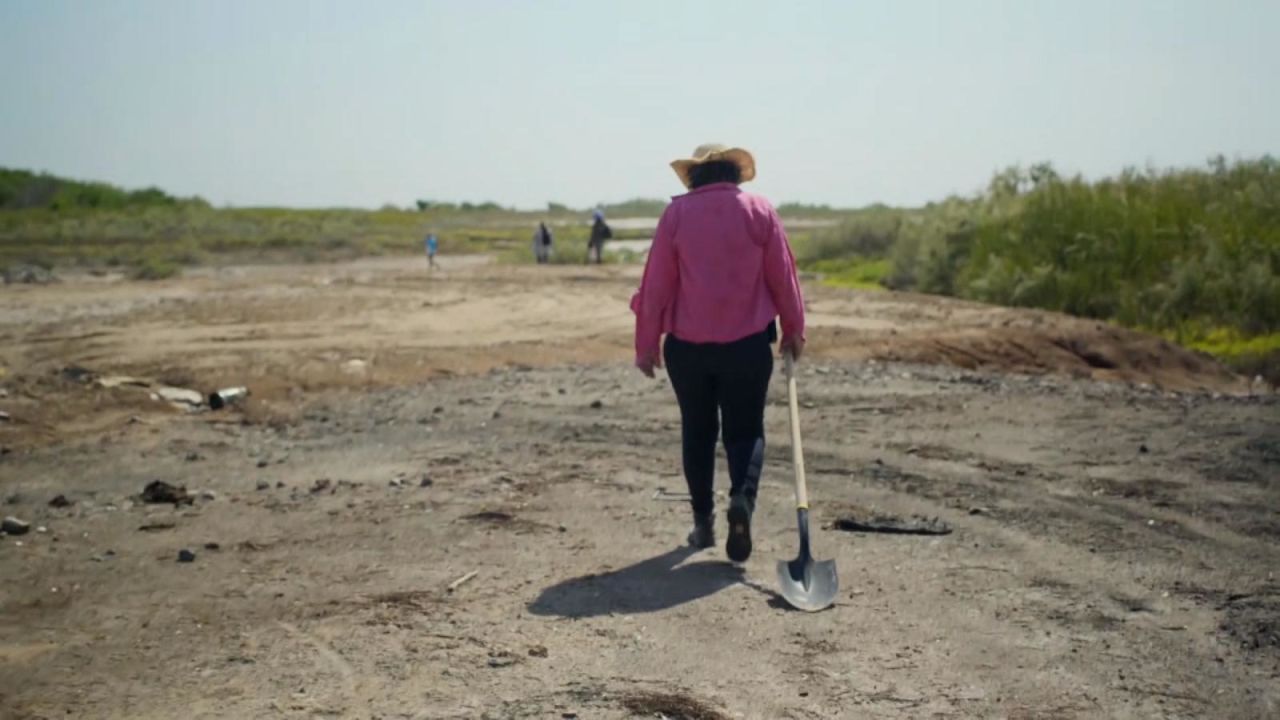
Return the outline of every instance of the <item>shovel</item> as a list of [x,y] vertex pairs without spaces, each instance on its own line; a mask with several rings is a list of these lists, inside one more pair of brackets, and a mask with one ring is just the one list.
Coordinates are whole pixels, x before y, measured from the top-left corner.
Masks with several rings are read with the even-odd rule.
[[798,557],[790,561],[778,561],[777,572],[782,594],[785,600],[794,607],[804,611],[813,612],[828,608],[834,601],[839,587],[835,563],[831,560],[815,561],[811,555],[808,516],[808,502],[799,421],[796,382],[794,375],[794,358],[790,352],[784,352],[784,358],[789,404],[789,413],[795,482],[795,491],[800,547]]

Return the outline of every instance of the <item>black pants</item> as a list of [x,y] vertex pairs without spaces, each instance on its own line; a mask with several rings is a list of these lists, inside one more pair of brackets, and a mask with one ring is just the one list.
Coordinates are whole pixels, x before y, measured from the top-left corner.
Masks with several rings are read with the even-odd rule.
[[768,386],[773,367],[771,343],[773,333],[764,331],[730,343],[690,343],[668,335],[664,347],[664,360],[681,410],[683,468],[695,514],[710,514],[714,507],[713,486],[716,443],[723,423],[723,441],[730,474],[731,494],[744,494],[754,507],[757,487],[746,483],[747,470],[756,441],[764,438],[763,420]]

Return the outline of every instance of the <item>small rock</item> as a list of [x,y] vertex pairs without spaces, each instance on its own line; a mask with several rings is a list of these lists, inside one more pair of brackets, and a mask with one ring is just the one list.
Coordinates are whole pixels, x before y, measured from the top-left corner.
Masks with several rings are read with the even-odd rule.
[[440,414],[444,412],[444,407],[442,406],[435,406],[433,409],[433,413],[436,414]]
[[36,532],[40,534],[44,534],[48,532],[48,528],[47,527],[42,525],[43,526],[37,526],[36,528]]
[[261,459],[257,461],[256,466],[259,468],[264,468],[268,467],[270,463],[267,459]]
[[55,508],[65,508],[73,505],[73,501],[69,500],[65,495],[59,494],[49,501],[48,506]]
[[559,525],[557,529],[558,531],[562,533],[567,532],[567,527],[564,525]]
[[315,481],[310,491],[313,495],[324,491],[330,489],[331,485],[331,480],[322,478]]
[[204,457],[197,452],[192,451],[185,454],[185,460],[188,462],[194,462],[202,460]]
[[270,489],[271,485],[268,481],[264,480],[259,480],[256,485],[256,489],[259,491],[262,491]]
[[508,667],[516,664],[516,659],[505,653],[504,653],[488,657],[488,665],[492,668],[497,668]]
[[544,646],[540,645],[536,645],[528,649],[529,656],[539,658],[547,658],[549,655],[549,650]]
[[9,535],[24,535],[30,531],[30,524],[12,516],[9,516],[4,518],[0,525],[0,530]]
[[597,399],[593,401],[589,406],[593,409],[601,409],[604,405],[602,401]]
[[565,388],[558,388],[557,392],[558,392],[559,395],[565,395],[567,391],[566,390]]
[[8,495],[5,499],[5,503],[9,505],[15,505],[19,504],[24,500],[23,496],[19,493],[15,492]]
[[220,544],[216,542],[208,542],[203,545],[206,550],[215,551],[220,550]]
[[175,505],[190,504],[194,503],[194,498],[188,494],[185,487],[175,486],[161,480],[155,480],[145,486],[141,498],[144,502],[153,504],[170,503]]
[[12,420],[10,415],[7,411],[0,410],[0,422],[6,422]]
[[968,512],[971,515],[981,515],[987,513],[987,509],[979,506],[975,506],[970,508]]
[[418,486],[423,488],[432,486],[434,483],[433,479],[427,475],[423,475]]
[[207,489],[200,491],[199,496],[200,500],[210,501],[214,501],[218,499],[217,493],[212,490]]
[[1149,453],[1149,447],[1145,444],[1141,444],[1139,447],[1139,454],[1145,454]]
[[389,485],[396,488],[403,487],[404,483],[403,479],[399,478],[395,478],[389,481]]
[[186,549],[181,549],[178,554],[177,561],[181,563],[187,563],[194,562],[196,556],[194,552]]

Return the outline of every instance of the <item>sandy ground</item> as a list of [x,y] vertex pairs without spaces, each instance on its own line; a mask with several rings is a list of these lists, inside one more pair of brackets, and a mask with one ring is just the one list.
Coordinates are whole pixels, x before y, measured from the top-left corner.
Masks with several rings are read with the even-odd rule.
[[[770,443],[752,560],[735,568],[719,549],[695,553],[680,547],[688,522],[678,467],[678,416],[666,381],[645,379],[630,368],[628,299],[639,268],[503,267],[479,258],[454,258],[435,276],[401,258],[335,265],[220,268],[153,285],[79,276],[48,287],[0,287],[0,478],[1,512],[30,522],[30,533],[0,538],[0,718],[380,718],[1277,717],[1280,703],[1280,403],[1204,358],[1146,337],[1092,322],[915,296],[809,288],[812,354],[802,366],[803,420],[819,557],[838,561],[842,587],[837,605],[816,615],[789,611],[774,593],[773,562],[796,554],[782,383],[775,384],[767,419]],[[249,385],[251,402],[226,411],[186,413],[150,397],[160,383],[198,389]],[[843,533],[828,526],[839,517],[936,515],[954,529],[948,536]],[[155,479],[185,486],[197,498],[185,505],[143,503],[138,493]],[[97,380],[122,374],[153,386],[98,387]]]

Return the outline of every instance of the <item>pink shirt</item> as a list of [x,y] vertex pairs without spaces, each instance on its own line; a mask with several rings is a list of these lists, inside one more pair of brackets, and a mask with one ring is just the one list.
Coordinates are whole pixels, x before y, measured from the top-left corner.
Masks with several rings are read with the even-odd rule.
[[636,317],[635,345],[637,363],[658,357],[661,333],[670,333],[686,341],[700,343],[726,343],[763,331],[776,316],[781,318],[783,338],[804,337],[804,307],[794,259],[780,219],[769,201],[727,182],[707,185],[675,198],[659,220],[640,288],[630,302]]

